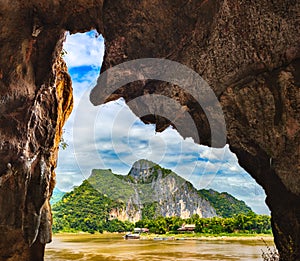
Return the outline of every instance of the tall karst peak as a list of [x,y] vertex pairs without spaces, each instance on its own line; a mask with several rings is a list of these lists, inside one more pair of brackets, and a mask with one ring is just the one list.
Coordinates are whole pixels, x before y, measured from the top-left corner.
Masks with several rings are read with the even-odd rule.
[[157,164],[151,161],[144,159],[140,159],[134,163],[130,171],[129,172],[128,176],[132,177],[136,182],[141,183],[148,183],[152,182],[158,178],[158,177],[163,178],[166,174],[171,173],[171,170],[164,169]]

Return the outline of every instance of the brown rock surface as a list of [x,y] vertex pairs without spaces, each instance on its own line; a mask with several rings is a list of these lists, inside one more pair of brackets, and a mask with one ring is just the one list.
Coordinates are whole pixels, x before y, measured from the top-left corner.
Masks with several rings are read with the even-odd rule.
[[[132,1],[126,0],[95,1],[90,0],[40,1],[2,0],[0,4],[0,193],[0,224],[2,235],[0,239],[0,260],[42,260],[44,245],[51,240],[51,214],[48,200],[52,192],[55,176],[54,171],[62,126],[72,108],[71,84],[64,64],[60,59],[61,43],[65,29],[74,32],[85,31],[95,28],[104,35],[106,47],[103,71],[122,62],[138,58],[165,58],[179,62],[196,71],[209,83],[221,103],[227,126],[227,140],[232,151],[236,153],[240,163],[264,188],[267,194],[267,202],[272,212],[273,229],[277,246],[284,261],[300,260],[300,177],[299,173],[300,129],[300,62],[299,29],[300,1],[269,0],[203,0]],[[201,143],[210,145],[210,131],[208,123],[200,107],[190,95],[177,86],[155,81],[136,82],[118,90],[110,99],[123,96],[127,101],[147,93],[161,94],[176,99],[193,118],[198,130]],[[158,130],[162,130],[171,122],[164,118],[148,116],[144,121],[157,123]],[[181,124],[185,122],[178,120],[175,124],[184,136],[189,134]]]

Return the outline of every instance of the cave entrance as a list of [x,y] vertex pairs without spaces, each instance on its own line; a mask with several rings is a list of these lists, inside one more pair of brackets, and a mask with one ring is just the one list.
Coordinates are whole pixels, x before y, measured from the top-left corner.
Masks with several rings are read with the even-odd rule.
[[[183,139],[179,133],[171,127],[160,133],[156,133],[154,125],[144,123],[134,115],[122,98],[97,107],[91,105],[88,94],[95,84],[100,70],[104,53],[104,39],[95,30],[82,34],[67,35],[63,53],[72,79],[74,92],[74,110],[64,128],[63,145],[64,149],[60,149],[57,171],[57,183],[52,203],[56,202],[67,192],[74,191],[74,187],[82,186],[84,180],[88,179],[94,169],[110,169],[113,173],[127,175],[134,163],[141,159],[146,159],[159,164],[163,168],[170,169],[191,183],[197,189],[211,189],[221,192],[226,192],[243,201],[257,214],[269,214],[269,210],[264,202],[265,198],[265,192],[246,171],[239,166],[236,156],[232,153],[227,145],[222,149],[210,148],[196,144],[192,138]],[[86,113],[77,117],[76,114],[79,104],[84,106]],[[90,118],[89,124],[82,124],[81,117]],[[79,222],[93,223],[91,216]]]

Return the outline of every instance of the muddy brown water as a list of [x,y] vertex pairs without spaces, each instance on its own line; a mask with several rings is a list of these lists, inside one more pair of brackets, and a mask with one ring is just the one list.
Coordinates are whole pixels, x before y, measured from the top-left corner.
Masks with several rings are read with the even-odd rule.
[[[199,240],[173,240],[169,241],[141,240],[124,240],[121,235],[98,235],[76,234],[68,234],[66,235],[54,235],[52,243],[47,245],[45,255],[45,261],[67,261],[71,260],[100,261],[126,261],[147,260],[151,261],[174,260],[186,261],[205,260],[232,260],[255,261],[262,260],[261,256],[262,250],[266,251],[266,247],[262,240],[207,240],[203,239]],[[267,243],[272,246],[272,241]]]

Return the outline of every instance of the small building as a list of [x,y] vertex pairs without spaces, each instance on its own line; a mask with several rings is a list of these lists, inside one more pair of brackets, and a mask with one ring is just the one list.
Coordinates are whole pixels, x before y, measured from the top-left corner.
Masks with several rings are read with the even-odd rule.
[[194,231],[196,226],[194,225],[196,224],[183,224],[182,227],[178,228],[177,231]]
[[149,229],[147,228],[134,228],[134,233],[148,233],[149,231]]

